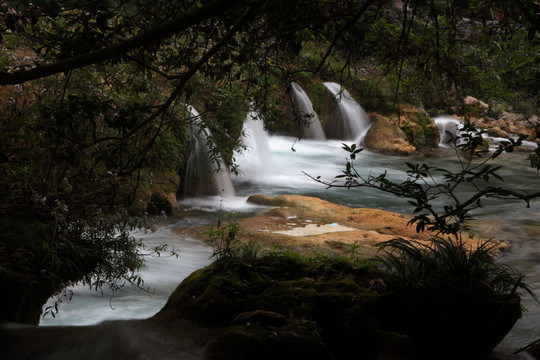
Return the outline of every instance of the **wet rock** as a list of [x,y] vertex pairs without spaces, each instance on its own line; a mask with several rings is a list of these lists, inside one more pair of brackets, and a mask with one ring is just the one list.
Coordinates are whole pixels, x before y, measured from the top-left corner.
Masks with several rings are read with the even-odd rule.
[[187,320],[212,330],[211,337],[207,338],[203,359],[217,360],[240,359],[349,359],[354,358],[399,360],[433,358],[435,353],[437,359],[481,359],[486,357],[511,328],[522,312],[517,295],[507,297],[443,287],[429,288],[403,288],[394,284],[388,274],[369,266],[355,268],[331,261],[326,264],[319,259],[310,261],[291,255],[277,253],[260,257],[249,265],[240,260],[221,260],[189,276],[175,291],[163,309],[151,320],[160,323],[173,323]]
[[538,342],[534,344],[533,344],[528,348],[527,348],[526,352],[531,358],[536,360],[540,359],[540,339],[538,339]]
[[487,296],[483,294],[451,289],[438,289],[420,288],[418,289],[405,289],[381,298],[379,311],[380,315],[379,324],[383,330],[397,332],[408,336],[412,339],[416,353],[416,358],[425,359],[486,359],[494,348],[507,334],[521,315],[521,311],[519,297],[515,295],[507,297],[501,296]]
[[415,152],[417,149],[408,142],[406,134],[394,123],[388,118],[379,114],[370,114],[370,120],[374,123],[367,133],[363,144],[366,149],[379,153],[401,155],[409,155]]

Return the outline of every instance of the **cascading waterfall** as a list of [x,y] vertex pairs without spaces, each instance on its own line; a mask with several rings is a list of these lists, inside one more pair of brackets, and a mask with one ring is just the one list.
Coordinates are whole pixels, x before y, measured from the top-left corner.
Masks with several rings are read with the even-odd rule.
[[242,142],[248,148],[247,151],[252,151],[257,154],[259,162],[259,171],[262,175],[266,175],[270,174],[273,168],[273,162],[269,144],[269,135],[265,130],[263,121],[258,113],[254,111],[250,111],[247,116],[244,122],[244,128]]
[[[434,119],[434,120],[440,131],[440,138],[439,147],[448,147],[452,138],[464,133],[459,129],[462,127],[462,123],[457,119],[446,116],[442,116]],[[482,133],[482,137],[489,142],[491,150],[495,150],[499,146],[501,142],[509,140],[507,138],[495,137],[491,136],[486,133]],[[536,148],[537,144],[531,141],[522,141],[522,146],[532,148]],[[463,139],[458,139],[458,145],[462,144],[466,141]],[[513,137],[514,141],[518,139],[517,137]]]
[[447,147],[452,138],[458,135],[458,131],[461,126],[461,122],[459,120],[449,117],[445,116],[441,116],[434,119],[435,123],[439,128],[440,132],[440,137],[439,146],[443,147]]
[[[274,196],[280,194],[296,194],[317,196],[343,205],[381,209],[407,214],[411,211],[410,205],[393,195],[360,188],[354,190],[340,189],[327,190],[307,177],[301,171],[328,179],[343,171],[344,153],[339,140],[298,142],[293,153],[290,149],[296,138],[276,135],[267,137],[273,166],[270,176],[262,174],[257,167],[259,155],[255,151],[247,152],[237,159],[242,169],[241,176],[234,178],[237,197],[242,197],[241,205],[236,208],[227,207],[233,202],[225,202],[225,209],[230,210],[246,211],[250,205],[244,200],[251,194],[262,194]],[[160,302],[152,306],[156,312],[164,303],[183,277],[172,263],[189,266],[185,271],[185,276],[195,270],[208,264],[212,250],[204,247],[200,242],[180,237],[172,230],[189,224],[205,226],[210,222],[198,223],[187,211],[180,219],[168,218],[171,223],[171,231],[164,229],[149,235],[153,239],[151,244],[170,243],[182,250],[178,262],[174,257],[153,259],[145,278],[145,283],[152,287],[156,284],[156,293],[150,298],[146,292],[135,293],[126,288],[114,297],[115,309],[108,318],[127,318],[151,316],[152,312],[140,310],[142,305],[160,296]],[[540,216],[537,201],[530,209],[517,202],[501,202],[495,207],[485,206],[477,210],[472,229],[489,237],[513,242],[510,249],[501,253],[500,261],[515,267],[527,276],[527,283],[533,285],[533,290],[538,293],[540,281],[540,273],[536,254],[540,253]],[[540,307],[531,297],[524,294],[524,305],[528,310],[501,344],[501,354],[510,354],[500,359],[509,359],[512,351],[537,339],[540,329],[537,319],[540,315]],[[62,305],[61,309],[67,308],[68,312],[59,314],[56,318],[45,318],[44,325],[92,324],[104,319],[105,311],[93,307],[94,301],[77,294],[73,301]],[[359,169],[365,177],[368,173],[379,174],[388,170],[388,174],[398,179],[407,177],[403,157],[390,156],[364,151],[358,158]],[[538,174],[534,169],[524,168],[522,156],[518,154],[506,154],[504,167],[507,171],[503,175],[508,186],[534,189],[538,182]],[[426,158],[415,158],[415,161],[425,161],[434,166],[446,168],[455,158],[445,150]],[[41,342],[39,333],[33,331],[28,337],[34,342]],[[97,299],[104,300],[104,308],[110,309],[109,298],[96,294]],[[458,121],[454,119],[446,121],[442,117],[436,121],[439,126],[444,123]],[[204,198],[197,198],[193,207],[198,209]],[[48,334],[46,327],[41,327],[42,334]],[[219,208],[214,205],[212,212]],[[260,125],[260,121],[255,121],[255,125]],[[463,191],[473,191],[471,187]],[[215,196],[210,198],[215,204]],[[256,151],[264,149],[258,146]],[[164,284],[167,290],[161,290]],[[78,319],[79,313],[84,319]]]
[[225,169],[219,169],[217,164],[209,159],[209,150],[207,144],[208,137],[211,136],[208,129],[202,130],[199,124],[201,123],[200,114],[192,106],[188,107],[193,119],[189,124],[190,134],[192,142],[193,151],[187,162],[185,169],[183,193],[185,197],[212,195],[221,195],[226,198],[234,197],[235,194],[234,187],[231,180],[229,171]]
[[325,82],[324,84],[333,95],[336,100],[339,111],[335,116],[338,117],[334,120],[333,133],[333,137],[338,139],[349,140],[353,140],[357,143],[361,144],[371,124],[364,110],[352,97],[348,91],[339,84],[334,82]]
[[293,93],[293,100],[297,113],[302,119],[302,125],[300,128],[300,134],[302,138],[317,140],[326,140],[325,134],[319,119],[312,106],[312,104],[306,92],[297,83],[293,82],[291,85],[291,89]]

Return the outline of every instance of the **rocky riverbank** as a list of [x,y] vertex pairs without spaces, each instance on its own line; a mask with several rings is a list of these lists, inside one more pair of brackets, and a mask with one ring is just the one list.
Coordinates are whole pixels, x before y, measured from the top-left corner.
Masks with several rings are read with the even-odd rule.
[[[248,202],[266,207],[252,216],[238,219],[239,232],[236,238],[242,243],[254,243],[265,249],[287,249],[308,256],[319,253],[327,254],[329,253],[342,254],[354,245],[359,251],[355,252],[364,258],[369,258],[375,255],[378,244],[398,237],[409,240],[427,241],[434,235],[428,232],[417,233],[413,226],[408,225],[410,218],[404,215],[376,209],[364,208],[351,208],[333,203],[314,197],[295,195],[283,195],[272,197],[261,195],[254,195],[248,198]],[[174,230],[181,236],[192,236],[203,239],[207,230],[203,227],[187,227]],[[469,237],[465,235],[463,239],[470,247],[478,243],[481,239]],[[500,248],[505,246],[501,243]]]

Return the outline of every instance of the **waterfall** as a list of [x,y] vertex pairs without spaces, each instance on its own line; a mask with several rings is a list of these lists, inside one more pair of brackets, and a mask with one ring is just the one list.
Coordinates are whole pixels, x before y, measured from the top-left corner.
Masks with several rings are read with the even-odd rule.
[[297,112],[298,116],[300,116],[302,120],[302,124],[300,128],[300,134],[302,138],[317,140],[326,140],[326,138],[322,127],[317,115],[314,110],[311,102],[307,94],[296,82],[291,83],[291,87],[293,94],[293,102]]
[[250,111],[247,116],[244,122],[244,128],[242,142],[249,149],[246,151],[253,151],[257,154],[259,162],[259,172],[264,175],[270,174],[273,168],[273,164],[272,157],[269,145],[269,135],[265,130],[263,121],[258,113],[254,111]]
[[[336,188],[331,191],[308,178],[302,171],[315,176],[321,175],[323,179],[330,179],[343,170],[344,156],[340,140],[316,141],[303,141],[295,145],[296,151],[292,152],[290,148],[296,138],[284,136],[270,136],[268,145],[272,153],[273,165],[272,176],[264,176],[258,172],[258,155],[248,151],[237,159],[243,169],[245,157],[249,157],[249,170],[234,178],[236,194],[242,201],[230,208],[231,201],[224,202],[225,209],[243,212],[259,210],[244,201],[251,194],[277,195],[294,194],[314,196],[354,208],[372,208],[410,214],[411,208],[409,203],[388,193],[372,191],[361,187],[349,190]],[[199,240],[179,236],[172,230],[190,225],[208,226],[209,208],[216,210],[214,206],[204,206],[204,212],[186,212],[166,220],[171,227],[159,227],[158,232],[140,236],[151,246],[167,243],[181,250],[179,260],[174,257],[146,258],[148,269],[144,271],[145,286],[155,290],[152,296],[143,291],[136,291],[126,286],[116,294],[111,305],[107,292],[104,297],[94,291],[84,287],[91,295],[83,295],[77,290],[74,300],[62,304],[57,318],[46,317],[42,323],[50,325],[75,325],[94,324],[102,320],[138,318],[149,316],[159,310],[183,278],[197,269],[207,265],[212,251]],[[483,206],[475,211],[475,222],[471,222],[471,228],[479,234],[485,234],[486,238],[491,238],[512,243],[512,251],[502,252],[498,261],[513,266],[526,275],[536,294],[540,289],[540,268],[537,263],[540,250],[540,215],[537,203],[532,202],[529,209],[522,202],[506,201],[494,206]],[[500,345],[500,354],[508,354],[507,359],[514,359],[506,349],[514,350],[537,339],[540,329],[540,305],[529,296],[523,296],[523,305],[528,309]],[[358,170],[362,176],[381,174],[387,171],[392,180],[406,179],[408,175],[403,163],[407,158],[396,156],[390,156],[364,151],[360,155]],[[511,153],[504,156],[505,182],[509,188],[534,189],[538,187],[538,171],[524,166],[522,154]],[[413,162],[426,162],[431,166],[446,168],[453,165],[455,157],[443,151],[440,156],[427,156],[417,155],[409,160]],[[38,333],[31,332],[28,344],[33,344],[41,341]],[[200,209],[205,198],[196,198],[191,205],[193,209]],[[472,187],[466,186],[461,191],[475,191]],[[66,352],[74,348],[66,343],[64,348]],[[51,328],[40,328],[45,335]],[[97,307],[97,301],[104,302],[103,307]],[[20,352],[25,348],[15,345]],[[160,300],[154,305],[149,304],[155,300]],[[210,201],[215,202],[215,197],[211,197]]]
[[[216,195],[222,194],[225,198],[232,198],[235,194],[229,171],[225,169],[220,169],[218,165],[215,161],[211,161],[207,144],[208,139],[211,135],[208,129],[204,129],[200,126],[201,122],[200,115],[193,107],[188,106],[188,110],[191,114],[192,120],[189,125],[192,151],[191,155],[187,161],[183,181],[183,195],[189,197],[193,196]],[[218,159],[222,165],[223,163],[222,159]]]
[[441,116],[434,119],[435,123],[439,128],[440,132],[440,137],[439,146],[447,147],[452,138],[458,135],[461,124],[459,120],[449,117],[445,116]]
[[333,95],[337,103],[339,111],[333,127],[334,134],[332,135],[336,138],[346,140],[355,140],[355,142],[361,144],[371,124],[363,108],[355,101],[347,90],[343,88],[340,84],[332,82],[325,82],[324,84]]
[[[455,137],[461,133],[463,133],[459,130],[461,127],[461,123],[459,120],[446,116],[442,116],[435,119],[435,123],[436,123],[440,130],[441,135],[440,139],[439,146],[448,147],[449,142],[451,141],[451,137],[448,133]],[[492,150],[496,149],[500,143],[504,141],[508,141],[508,138],[494,137],[489,135],[485,133],[481,136],[489,142],[491,151]],[[537,143],[530,141],[523,141],[522,146],[533,148],[533,149],[537,147]],[[466,141],[463,139],[458,139],[458,145],[462,144]],[[512,137],[512,139],[517,140],[519,137]]]

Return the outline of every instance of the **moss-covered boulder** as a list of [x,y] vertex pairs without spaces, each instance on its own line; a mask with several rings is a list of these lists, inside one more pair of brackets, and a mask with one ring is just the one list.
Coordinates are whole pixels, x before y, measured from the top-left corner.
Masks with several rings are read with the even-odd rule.
[[317,324],[312,321],[301,319],[291,319],[287,320],[283,317],[285,321],[278,323],[255,320],[241,324],[234,324],[225,328],[220,334],[209,343],[205,353],[206,359],[219,360],[226,360],[249,359],[273,360],[285,357],[295,359],[331,360],[332,357],[318,331]]
[[440,131],[438,127],[432,119],[424,113],[424,111],[416,107],[402,103],[399,107],[400,114],[392,117],[393,121],[398,123],[400,127],[406,135],[408,141],[418,149],[431,148],[437,148],[440,140]]
[[[296,255],[272,253],[251,262],[219,260],[210,266],[191,275],[172,294],[164,308],[156,315],[156,319],[184,318],[210,328],[222,328],[221,335],[208,346],[209,358],[230,359],[236,353],[245,354],[245,359],[259,359],[267,351],[273,358],[287,356],[292,352],[309,348],[302,357],[320,359],[348,359],[360,350],[362,354],[370,354],[365,358],[376,358],[377,354],[385,352],[389,339],[398,338],[395,342],[408,344],[408,340],[377,328],[377,304],[380,294],[370,287],[383,273],[370,266],[354,268],[341,259],[323,259],[308,261]],[[229,354],[222,357],[213,357],[216,353]]]
[[518,297],[504,298],[484,297],[451,289],[444,290],[414,289],[410,291],[393,286],[389,275],[366,263],[353,264],[338,257],[320,257],[307,259],[291,253],[272,252],[247,262],[239,258],[218,260],[208,267],[192,274],[175,290],[162,310],[155,316],[154,320],[173,323],[179,319],[187,320],[212,330],[214,334],[205,347],[205,359],[272,359],[281,358],[338,359],[395,359],[442,358],[450,359],[481,358],[487,356],[510,329],[521,313]]
[[176,170],[171,170],[167,171],[156,171],[147,173],[144,180],[141,184],[136,193],[136,198],[129,210],[134,214],[140,214],[144,212],[154,215],[162,213],[171,214],[175,213],[178,208],[177,194],[180,183],[180,176]]

